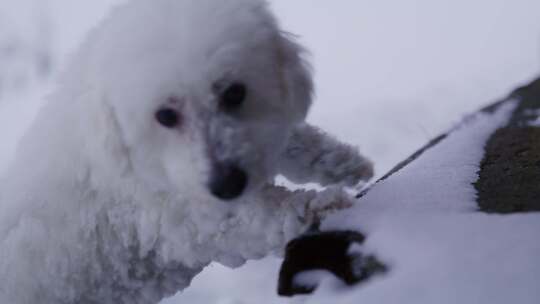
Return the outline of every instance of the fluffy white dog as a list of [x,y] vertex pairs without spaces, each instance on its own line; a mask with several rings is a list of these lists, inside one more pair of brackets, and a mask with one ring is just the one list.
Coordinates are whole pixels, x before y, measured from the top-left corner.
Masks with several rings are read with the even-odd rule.
[[353,185],[372,176],[371,164],[348,145],[342,144],[303,122],[310,104],[312,89],[311,77],[300,47],[279,29],[264,0],[133,0],[119,8],[94,31],[75,56],[61,83],[21,142],[17,156],[0,185],[0,303],[12,304],[107,303],[153,303],[188,286],[191,279],[213,260],[232,267],[282,249],[286,241],[300,233],[331,209],[346,207],[354,201],[339,187],[332,187],[322,192],[289,190],[271,184],[279,172],[295,182],[317,182],[323,185]]

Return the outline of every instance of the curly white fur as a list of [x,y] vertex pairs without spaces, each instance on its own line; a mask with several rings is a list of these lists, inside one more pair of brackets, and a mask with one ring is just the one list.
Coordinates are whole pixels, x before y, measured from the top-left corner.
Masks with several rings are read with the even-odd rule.
[[[353,200],[338,186],[319,193],[312,191],[290,191],[270,183],[279,172],[297,181],[316,181],[326,185],[344,182],[349,186],[372,175],[371,164],[350,147],[303,123],[311,100],[311,78],[300,47],[280,31],[263,0],[133,0],[115,11],[100,27],[94,30],[75,56],[61,83],[21,142],[17,156],[0,185],[0,302],[13,304],[92,303],[153,303],[188,286],[191,279],[213,260],[235,268],[249,259],[260,258],[272,251],[279,252],[287,240],[302,232],[315,218],[323,216],[331,209],[349,206]],[[249,183],[244,194],[234,201],[224,202],[211,195],[206,186],[212,162],[236,159],[249,174]],[[218,88],[236,81],[243,81],[249,89],[244,108],[233,114],[220,111]],[[182,124],[176,128],[163,128],[154,118],[155,111],[164,105],[181,113]]]

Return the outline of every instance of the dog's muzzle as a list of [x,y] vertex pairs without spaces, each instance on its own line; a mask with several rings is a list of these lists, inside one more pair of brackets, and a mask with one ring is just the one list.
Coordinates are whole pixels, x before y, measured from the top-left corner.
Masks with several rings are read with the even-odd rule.
[[248,176],[246,172],[234,163],[217,163],[213,165],[208,187],[211,193],[218,198],[224,200],[231,200],[237,198],[242,195],[248,183]]

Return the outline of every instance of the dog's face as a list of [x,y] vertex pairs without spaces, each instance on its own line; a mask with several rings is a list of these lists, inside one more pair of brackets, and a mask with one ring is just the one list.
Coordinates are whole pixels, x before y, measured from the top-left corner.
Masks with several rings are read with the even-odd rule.
[[[110,108],[132,169],[136,176],[154,188],[182,193],[204,193],[223,200],[235,199],[256,188],[275,174],[276,161],[286,143],[291,127],[304,119],[311,100],[311,81],[309,73],[301,57],[301,49],[278,29],[262,1],[244,0],[226,2],[206,0],[200,2],[160,0],[138,2],[149,3],[148,7],[131,8],[131,12],[120,11],[111,20],[102,43],[112,43],[116,48],[100,51],[94,62],[104,97]],[[123,28],[132,17],[152,20],[155,24],[128,28],[131,34],[122,33]],[[163,11],[155,7],[169,5],[168,10]]]

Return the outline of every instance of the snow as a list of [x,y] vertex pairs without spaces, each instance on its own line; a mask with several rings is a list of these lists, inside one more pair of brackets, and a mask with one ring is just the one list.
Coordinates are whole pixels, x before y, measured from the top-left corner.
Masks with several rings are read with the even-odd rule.
[[362,248],[363,252],[374,253],[390,266],[390,271],[386,276],[376,278],[364,287],[335,292],[323,283],[314,297],[305,302],[314,304],[327,303],[332,299],[334,303],[355,303],[360,299],[365,303],[478,303],[537,303],[540,293],[537,288],[537,283],[540,278],[540,262],[536,258],[540,251],[537,233],[540,229],[540,214],[504,216],[477,213],[476,196],[472,183],[476,181],[484,145],[491,134],[498,128],[506,124],[516,105],[516,100],[509,100],[493,114],[481,113],[471,117],[450,134],[446,139],[423,154],[413,162],[387,179],[378,183],[352,208],[330,216],[323,224],[323,230],[344,229],[354,229],[367,233],[367,240]]
[[412,214],[388,215],[380,219],[376,229],[372,229],[364,246],[375,253],[391,267],[390,271],[387,275],[377,277],[362,287],[345,290],[325,285],[324,281],[313,297],[306,300],[306,304],[338,303],[342,304],[363,303],[505,303],[533,304],[538,302],[540,295],[538,284],[540,277],[540,243],[537,238],[540,227],[540,218],[539,214],[505,216],[467,213],[457,214]]
[[305,298],[303,303],[312,304],[337,303],[343,304],[354,303],[472,303],[537,303],[540,298],[540,291],[537,285],[540,278],[540,262],[537,258],[540,253],[538,234],[540,230],[540,214],[501,216],[475,212],[477,208],[475,192],[472,183],[476,181],[484,146],[488,138],[496,129],[505,125],[519,100],[509,100],[494,113],[481,113],[468,117],[465,123],[456,127],[445,140],[427,151],[409,165],[373,187],[353,208],[336,213],[323,222],[322,230],[351,229],[367,233],[367,241],[353,250],[367,254],[374,254],[390,267],[390,271],[357,288],[348,288],[336,282],[332,275],[317,271],[302,273],[295,278],[308,286],[319,283],[319,287],[312,297]]
[[314,288],[318,286],[323,280],[328,280],[328,277],[333,275],[327,271],[323,270],[311,270],[309,271],[304,271],[297,274],[295,276],[293,279],[293,284],[298,286],[302,286],[308,288]]
[[527,109],[524,113],[527,117],[528,122],[527,123],[528,126],[539,127],[540,127],[540,109],[534,109],[536,110],[530,109],[528,111]]
[[[369,232],[372,225],[376,225],[380,218],[390,214],[415,214],[421,216],[428,214],[446,214],[470,212],[477,210],[476,199],[476,192],[472,185],[477,180],[480,163],[483,157],[485,144],[489,137],[496,129],[505,125],[517,104],[517,100],[509,100],[493,114],[487,113],[479,113],[470,117],[462,124],[458,126],[441,142],[425,152],[418,158],[407,166],[390,177],[376,184],[353,208],[332,216],[324,222],[325,229],[354,228]],[[352,226],[348,227],[347,222],[353,222]]]
[[[339,5],[322,0],[274,0],[273,4],[286,29],[301,35],[301,40],[312,52],[317,77],[318,97],[310,117],[311,122],[336,135],[341,139],[360,146],[375,161],[379,176],[431,138],[455,124],[464,114],[506,94],[520,84],[537,75],[540,65],[539,47],[540,35],[540,2],[535,0],[427,1],[380,1],[376,2],[340,1]],[[401,252],[412,257],[420,253],[438,264],[454,263],[450,256],[437,247],[448,248],[438,233],[451,239],[452,248],[473,248],[475,251],[450,251],[464,261],[466,254],[480,251],[477,257],[485,257],[491,249],[484,246],[500,249],[493,265],[502,272],[514,263],[524,276],[537,274],[537,264],[533,264],[538,255],[536,237],[529,229],[539,220],[533,215],[518,215],[507,217],[471,215],[428,215],[422,225],[416,217],[409,222],[400,216],[395,224],[381,225],[367,241],[381,239],[380,251],[387,252],[389,260],[398,260]],[[275,295],[279,258],[251,262],[235,271],[214,264],[196,278],[189,289],[164,303],[300,303],[308,298],[293,300],[279,298]],[[78,1],[49,0],[55,28],[55,49],[62,60],[81,40],[84,33],[101,19],[110,6],[122,2],[113,0]],[[0,122],[4,141],[0,153],[0,164],[7,164],[13,146],[39,103],[30,101],[43,94],[33,93],[1,105]],[[414,284],[414,279],[429,272],[417,273],[411,268],[403,273],[403,281],[392,277],[395,285]],[[536,289],[531,289],[509,302],[524,303],[539,296]],[[453,295],[439,287],[431,291],[431,296],[442,295],[431,303],[439,303],[443,297]],[[1,0],[0,10],[8,10],[22,1]],[[363,300],[367,288],[348,291]],[[322,288],[320,297],[336,295],[332,291]],[[417,234],[416,242],[398,243]],[[483,283],[458,277],[473,286]],[[393,238],[396,247],[385,249]],[[508,254],[507,259],[501,262],[503,252]],[[434,230],[432,234],[424,229],[428,226]],[[461,240],[459,232],[470,238]],[[367,287],[378,286],[382,279]],[[371,248],[380,249],[374,242]],[[468,209],[460,204],[459,210]]]

